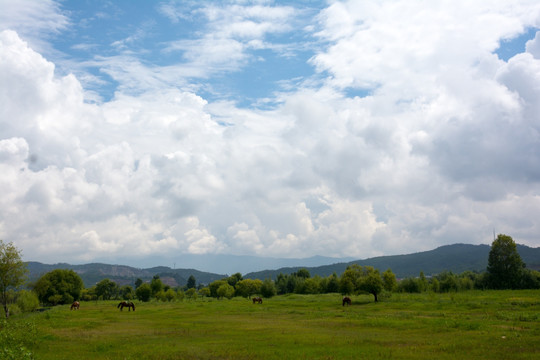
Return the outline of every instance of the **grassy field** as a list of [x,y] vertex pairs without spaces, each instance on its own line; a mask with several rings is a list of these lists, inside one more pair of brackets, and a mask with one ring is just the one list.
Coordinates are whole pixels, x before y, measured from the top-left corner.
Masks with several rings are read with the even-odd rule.
[[540,290],[530,291],[476,291],[448,294],[395,294],[375,304],[372,296],[353,296],[353,306],[342,308],[340,294],[280,296],[265,300],[261,306],[242,298],[227,300],[204,299],[169,303],[137,303],[136,312],[120,311],[116,308],[117,302],[82,302],[80,311],[70,311],[68,306],[57,307],[44,312],[15,318],[11,321],[33,322],[36,329],[36,342],[30,349],[38,359],[303,359],[540,359]]

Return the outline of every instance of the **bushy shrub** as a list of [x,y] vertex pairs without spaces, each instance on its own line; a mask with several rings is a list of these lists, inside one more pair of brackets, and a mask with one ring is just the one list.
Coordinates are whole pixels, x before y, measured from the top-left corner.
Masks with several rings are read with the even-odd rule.
[[176,299],[176,293],[173,289],[169,288],[165,293],[165,297],[168,302],[172,301]]
[[185,294],[183,290],[181,289],[179,289],[176,296],[178,300],[183,301],[183,300],[185,296]]
[[39,300],[36,294],[32,291],[23,290],[17,293],[17,299],[16,303],[19,308],[24,312],[31,312],[36,310],[39,306]]
[[185,296],[189,299],[197,299],[197,290],[194,288],[190,288],[185,292]]

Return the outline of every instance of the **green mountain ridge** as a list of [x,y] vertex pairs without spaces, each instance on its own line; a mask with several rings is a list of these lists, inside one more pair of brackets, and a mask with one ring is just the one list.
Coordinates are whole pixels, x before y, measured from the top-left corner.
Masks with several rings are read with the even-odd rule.
[[[295,267],[284,267],[274,270],[269,270],[247,273],[242,277],[263,280],[267,278],[275,279],[279,273],[288,274],[295,272],[302,268],[306,268],[312,276],[318,275],[324,277],[328,276],[334,273],[341,275],[350,264],[357,264],[363,266],[372,266],[382,272],[390,268],[398,278],[415,277],[422,271],[427,276],[435,275],[445,271],[460,273],[467,271],[481,272],[486,270],[490,246],[486,245],[454,244],[439,247],[433,250],[404,255],[384,256],[314,267],[299,266]],[[57,269],[72,269],[82,277],[85,287],[89,287],[106,278],[110,279],[120,285],[133,285],[138,278],[148,282],[157,274],[165,284],[172,286],[184,286],[191,275],[195,277],[197,284],[207,284],[228,276],[224,274],[219,274],[190,269],[171,269],[170,267],[162,266],[143,269],[122,265],[113,265],[98,263],[94,263],[79,265],[72,265],[65,263],[50,265],[37,262],[27,262],[30,282],[36,281],[44,273]],[[517,244],[518,252],[529,269],[540,270],[540,249]]]
[[172,269],[168,267],[157,267],[141,269],[123,265],[112,265],[100,263],[94,263],[79,265],[71,265],[66,263],[62,263],[50,265],[37,262],[27,262],[29,273],[29,281],[34,282],[42,275],[50,271],[57,269],[71,269],[81,276],[84,283],[85,287],[90,287],[102,280],[107,278],[115,282],[119,285],[133,285],[138,278],[148,283],[155,275],[159,275],[161,280],[166,284],[170,286],[182,286],[186,284],[188,279],[192,274],[196,279],[198,283],[207,284],[213,281],[221,279],[227,275],[217,274],[191,269]]
[[[452,244],[439,247],[433,250],[404,255],[383,256],[330,265],[307,268],[312,276],[318,275],[324,277],[328,276],[334,273],[341,275],[349,265],[356,264],[363,266],[372,266],[382,272],[390,268],[398,278],[417,277],[422,271],[427,277],[447,271],[455,273],[461,273],[465,271],[481,272],[486,270],[491,245]],[[517,244],[518,252],[529,269],[540,270],[540,248],[533,248],[523,245]],[[243,277],[264,279],[268,278],[275,279],[279,273],[290,274],[304,267],[291,267],[274,270],[267,270],[247,274]]]

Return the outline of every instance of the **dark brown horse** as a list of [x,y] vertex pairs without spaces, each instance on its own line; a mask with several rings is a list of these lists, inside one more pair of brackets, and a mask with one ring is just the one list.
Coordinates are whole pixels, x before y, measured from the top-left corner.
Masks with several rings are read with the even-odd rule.
[[259,303],[257,304],[262,304],[263,301],[261,297],[254,297],[253,299],[252,297],[253,304]]
[[79,310],[80,306],[80,303],[78,301],[74,301],[71,306],[70,310]]
[[121,308],[120,309],[122,312],[124,307],[128,307],[128,310],[131,311],[131,307],[135,312],[135,306],[133,302],[131,302],[123,301],[118,304],[117,308]]
[[342,306],[345,306],[345,304],[350,305],[352,304],[352,302],[351,298],[347,297],[344,297],[342,302]]

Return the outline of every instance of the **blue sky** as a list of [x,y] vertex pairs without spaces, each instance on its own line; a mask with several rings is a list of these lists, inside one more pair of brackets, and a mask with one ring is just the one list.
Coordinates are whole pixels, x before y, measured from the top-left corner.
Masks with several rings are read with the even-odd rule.
[[27,260],[76,263],[96,261],[157,265],[191,254],[227,254],[278,257],[306,257],[318,255],[361,258],[421,251],[452,243],[490,244],[494,231],[512,236],[519,243],[540,247],[540,88],[540,4],[536,1],[461,1],[448,3],[402,0],[375,2],[349,1],[107,1],[0,0],[0,191],[8,196],[0,198],[0,239],[16,243]]
[[[234,4],[230,2],[209,2],[200,7],[197,2],[109,1],[66,1],[61,3],[61,8],[71,21],[70,31],[61,37],[55,37],[54,47],[69,56],[69,60],[84,62],[92,59],[125,56],[134,57],[145,65],[163,67],[181,65],[199,67],[193,61],[193,57],[204,56],[196,47],[208,47],[226,45],[237,45],[243,56],[235,62],[227,58],[215,60],[207,64],[206,72],[196,71],[186,74],[191,86],[198,86],[200,94],[212,100],[231,99],[241,106],[253,105],[263,98],[271,98],[274,92],[284,90],[282,83],[298,82],[314,75],[313,67],[309,63],[309,59],[314,56],[319,46],[311,31],[307,31],[304,27],[313,25],[313,18],[325,3],[321,2],[299,2],[295,4],[295,15],[291,17],[292,7],[285,7],[280,17],[288,17],[287,22],[269,31],[262,30],[262,35],[238,34],[227,37],[222,28],[230,13],[218,15],[216,19],[210,19],[206,7],[226,6],[225,12],[234,11]],[[113,97],[118,83],[101,68],[97,66],[83,68],[94,76],[99,84],[88,83],[88,87],[94,89],[105,102]],[[266,27],[265,21],[258,14],[248,15],[239,22]],[[255,40],[260,43],[255,46],[248,43]]]

